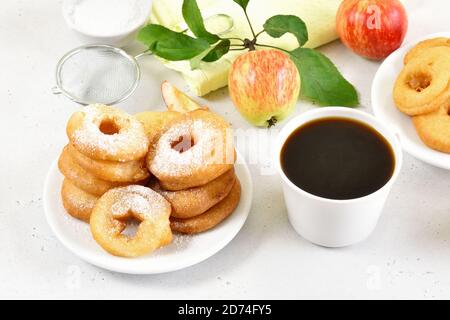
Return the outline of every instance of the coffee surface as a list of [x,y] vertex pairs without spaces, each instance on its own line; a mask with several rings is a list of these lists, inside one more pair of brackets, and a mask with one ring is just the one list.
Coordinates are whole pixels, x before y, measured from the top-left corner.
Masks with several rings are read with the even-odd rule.
[[307,123],[294,131],[284,144],[280,157],[282,168],[287,177],[302,190],[317,196],[330,199],[345,200],[363,197],[373,193],[380,189],[389,181],[393,174],[395,166],[395,157],[391,146],[381,134],[371,127],[361,122],[345,118],[326,118]]

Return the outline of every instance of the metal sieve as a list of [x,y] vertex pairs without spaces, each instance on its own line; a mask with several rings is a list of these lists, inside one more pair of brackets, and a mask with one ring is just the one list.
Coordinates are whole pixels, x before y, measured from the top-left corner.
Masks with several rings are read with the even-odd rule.
[[135,91],[140,79],[140,69],[136,59],[121,49],[106,45],[89,45],[77,48],[69,52],[61,59],[57,66],[56,76],[57,88],[54,89],[54,93],[62,93],[70,99],[78,103],[85,105],[93,103],[100,103],[112,105],[120,102],[128,98]]
[[[54,94],[62,94],[75,102],[83,105],[87,105],[97,103],[112,105],[122,102],[132,95],[139,83],[141,75],[138,59],[152,53],[148,52],[141,53],[135,57],[130,55],[122,49],[107,45],[87,45],[72,50],[63,56],[57,65],[56,72],[56,87],[52,89]],[[215,33],[221,35],[229,32],[234,28],[234,23],[231,17],[226,15],[221,14],[209,17],[205,21],[215,19],[229,22],[224,24],[223,30]]]

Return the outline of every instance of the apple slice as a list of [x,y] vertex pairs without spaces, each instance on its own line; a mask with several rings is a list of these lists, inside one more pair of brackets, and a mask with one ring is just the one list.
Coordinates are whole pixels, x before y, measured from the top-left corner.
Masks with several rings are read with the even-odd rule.
[[208,109],[201,106],[196,102],[178,89],[169,82],[166,81],[162,83],[161,89],[164,100],[169,111],[174,111],[184,113],[192,111],[199,109]]

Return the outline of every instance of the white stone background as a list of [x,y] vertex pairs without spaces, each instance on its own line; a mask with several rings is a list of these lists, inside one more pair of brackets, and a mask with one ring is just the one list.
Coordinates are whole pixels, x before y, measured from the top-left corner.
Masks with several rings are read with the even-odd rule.
[[[82,261],[64,248],[52,233],[44,218],[42,196],[44,179],[50,166],[67,140],[64,131],[67,118],[80,107],[60,96],[52,96],[51,89],[55,84],[54,73],[55,64],[64,53],[80,44],[64,23],[60,7],[62,1],[42,0],[38,1],[8,0],[0,3],[0,97],[1,105],[0,128],[1,153],[0,162],[0,298],[141,298],[150,299],[251,298],[257,299],[304,298],[450,298],[450,172],[433,167],[406,155],[403,170],[387,203],[384,213],[374,234],[364,243],[348,248],[333,250],[317,247],[300,238],[288,223],[279,180],[276,176],[262,176],[257,166],[251,166],[255,187],[254,202],[249,219],[237,237],[222,251],[203,263],[179,272],[155,276],[132,276],[113,273],[96,268]],[[131,112],[164,108],[158,85],[166,79],[187,90],[179,75],[167,70],[151,57],[142,62],[144,76],[136,94],[120,106]],[[335,62],[349,80],[357,85],[364,109],[370,112],[370,92],[372,80],[379,64],[355,56],[340,43],[335,42],[320,49]],[[409,0],[406,5],[409,13],[410,25],[406,41],[431,33],[450,30],[448,15],[450,4],[447,0]],[[229,119],[236,128],[249,128],[231,104],[225,89],[206,97],[212,109]],[[305,103],[299,102],[297,114],[305,110]],[[133,47],[130,51],[137,52],[141,48]]]

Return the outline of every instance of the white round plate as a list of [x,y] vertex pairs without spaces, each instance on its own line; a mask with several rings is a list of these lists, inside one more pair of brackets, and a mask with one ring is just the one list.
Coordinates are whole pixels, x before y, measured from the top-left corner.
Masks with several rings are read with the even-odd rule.
[[396,80],[403,67],[403,59],[407,52],[419,42],[423,40],[441,37],[450,37],[450,32],[443,32],[425,36],[402,47],[389,56],[381,65],[374,79],[372,87],[372,105],[375,116],[391,127],[398,135],[404,150],[416,158],[434,166],[450,170],[450,154],[439,152],[428,147],[422,142],[415,129],[411,117],[403,114],[395,106],[392,95],[393,88]]
[[68,215],[63,207],[60,194],[63,177],[59,171],[55,162],[52,166],[46,180],[43,199],[47,221],[55,234],[65,247],[85,261],[101,268],[117,272],[131,274],[157,274],[171,272],[183,269],[204,261],[225,247],[236,236],[243,226],[251,209],[253,188],[250,172],[242,156],[238,154],[238,160],[236,166],[236,173],[242,185],[242,194],[240,204],[232,215],[220,225],[209,231],[195,236],[175,235],[172,244],[150,255],[134,259],[115,257],[106,252],[96,243],[91,234],[88,224],[77,220]]

